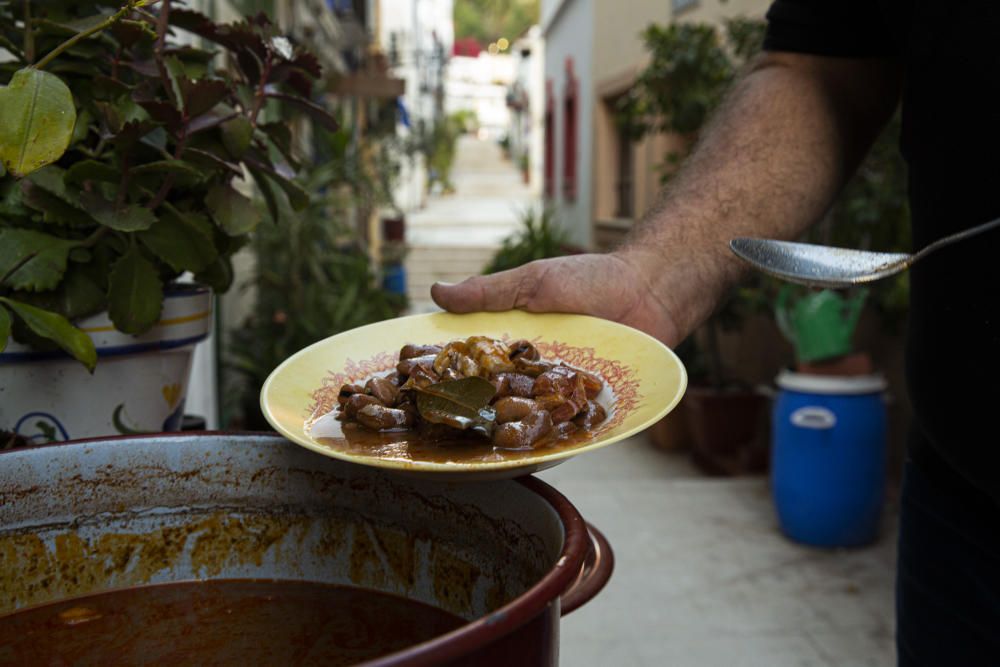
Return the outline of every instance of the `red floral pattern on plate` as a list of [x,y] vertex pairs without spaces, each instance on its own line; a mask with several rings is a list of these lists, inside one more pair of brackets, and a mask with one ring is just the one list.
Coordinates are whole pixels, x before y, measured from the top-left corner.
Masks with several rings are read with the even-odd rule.
[[[593,435],[597,436],[620,425],[629,414],[638,406],[641,399],[635,370],[620,362],[599,356],[593,348],[573,346],[559,341],[543,341],[534,338],[532,342],[545,360],[560,361],[574,367],[599,375],[611,390],[613,397],[611,417],[594,430]],[[321,387],[312,393],[313,403],[308,411],[307,418],[318,417],[334,410],[338,403],[337,398],[341,387],[348,383],[362,383],[372,377],[394,369],[398,360],[398,352],[384,352],[365,360],[357,361],[349,359],[341,371],[328,371]],[[508,343],[512,338],[505,334],[501,339]]]

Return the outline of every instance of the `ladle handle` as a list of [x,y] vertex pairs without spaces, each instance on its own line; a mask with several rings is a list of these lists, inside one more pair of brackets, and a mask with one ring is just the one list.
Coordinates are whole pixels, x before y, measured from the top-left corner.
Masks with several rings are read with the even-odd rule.
[[906,265],[910,265],[919,259],[941,248],[991,230],[1000,226],[1000,217],[988,222],[969,228],[959,232],[939,239],[929,244],[913,255],[913,256]]
[[587,523],[588,535],[590,547],[577,577],[560,597],[561,613],[564,617],[589,601],[602,590],[610,578],[614,568],[614,556],[610,544],[603,534],[591,524]]

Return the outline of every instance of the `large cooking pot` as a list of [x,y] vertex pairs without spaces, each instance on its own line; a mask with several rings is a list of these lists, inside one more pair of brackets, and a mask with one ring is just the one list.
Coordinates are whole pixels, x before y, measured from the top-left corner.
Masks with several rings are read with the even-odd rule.
[[470,484],[442,483],[393,475],[319,456],[277,437],[251,434],[192,434],[99,439],[0,452],[0,614],[63,599],[150,584],[209,579],[269,579],[339,584],[377,590],[429,604],[461,617],[467,622],[456,630],[372,661],[376,665],[555,665],[558,661],[558,618],[596,595],[610,576],[613,558],[606,542],[559,492],[533,478]]

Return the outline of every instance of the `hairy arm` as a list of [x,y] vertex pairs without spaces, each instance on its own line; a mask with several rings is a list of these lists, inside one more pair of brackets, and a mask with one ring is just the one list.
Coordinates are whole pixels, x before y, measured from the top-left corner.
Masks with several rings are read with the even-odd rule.
[[726,291],[739,280],[744,269],[728,248],[728,241],[736,236],[796,237],[824,214],[893,111],[898,100],[900,75],[894,66],[884,61],[846,59],[770,52],[760,57],[734,86],[683,167],[622,247],[613,253],[544,260],[492,276],[475,277],[453,286],[435,285],[431,294],[442,307],[457,312],[522,308],[526,310],[587,313],[637,326],[674,346],[706,318]]

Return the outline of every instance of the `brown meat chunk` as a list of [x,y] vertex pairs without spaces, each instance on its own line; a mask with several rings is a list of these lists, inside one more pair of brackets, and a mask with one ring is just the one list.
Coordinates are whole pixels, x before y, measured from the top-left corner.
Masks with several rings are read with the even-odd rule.
[[573,420],[576,425],[583,429],[588,430],[601,423],[606,419],[607,415],[605,409],[598,403],[594,401],[588,401],[586,405]]
[[435,356],[442,350],[441,346],[435,345],[421,345],[407,344],[400,350],[399,361],[420,357],[431,356]]
[[401,409],[391,408],[376,404],[370,404],[361,408],[356,415],[357,421],[363,425],[373,430],[388,430],[412,426],[414,422],[412,413]]
[[514,361],[515,370],[519,373],[525,374],[532,377],[537,377],[541,375],[554,367],[551,363],[526,359],[522,357],[517,357]]
[[527,398],[531,398],[534,380],[531,376],[518,373],[500,373],[493,377],[493,383],[497,390],[496,397],[515,396]]
[[480,376],[489,377],[501,372],[509,372],[514,370],[514,365],[508,357],[508,347],[501,341],[479,336],[467,338],[466,345],[469,355],[480,369]]
[[510,344],[508,356],[513,361],[520,359],[527,361],[537,361],[541,358],[539,352],[531,342],[526,340],[517,340]]
[[400,390],[409,390],[415,387],[423,388],[435,384],[440,381],[440,377],[430,368],[430,363],[415,365],[411,370],[405,383],[401,386]]
[[365,389],[367,393],[377,398],[383,405],[391,407],[395,405],[398,396],[399,390],[397,386],[386,378],[373,378],[367,382]]
[[603,390],[604,384],[600,377],[592,373],[582,370],[576,369],[578,375],[582,378],[587,398],[590,399],[594,399]]
[[552,420],[556,423],[568,421],[577,415],[587,404],[586,390],[583,377],[572,368],[565,366],[557,366],[538,377],[534,383],[532,392],[534,397],[539,400],[540,406],[551,411]]
[[538,406],[536,402],[529,398],[508,396],[501,398],[494,403],[495,417],[496,422],[501,424],[509,422],[522,420],[532,412],[538,410]]
[[356,394],[365,394],[365,389],[362,385],[348,383],[343,385],[338,395],[338,403],[342,406],[347,402],[350,397]]
[[382,405],[377,398],[363,393],[359,393],[351,396],[342,407],[342,415],[349,419],[354,419],[362,408],[369,405]]
[[409,376],[415,367],[419,365],[424,366],[431,369],[436,355],[431,354],[402,360],[397,364],[396,369],[400,376]]
[[534,382],[532,393],[536,396],[552,394],[559,394],[569,397],[573,392],[576,386],[576,381],[577,373],[571,368],[564,366],[556,366],[538,376]]
[[550,416],[546,411],[538,410],[530,414],[521,421],[510,422],[499,426],[493,431],[493,442],[495,446],[506,449],[524,449],[532,446],[552,430],[553,424]]

